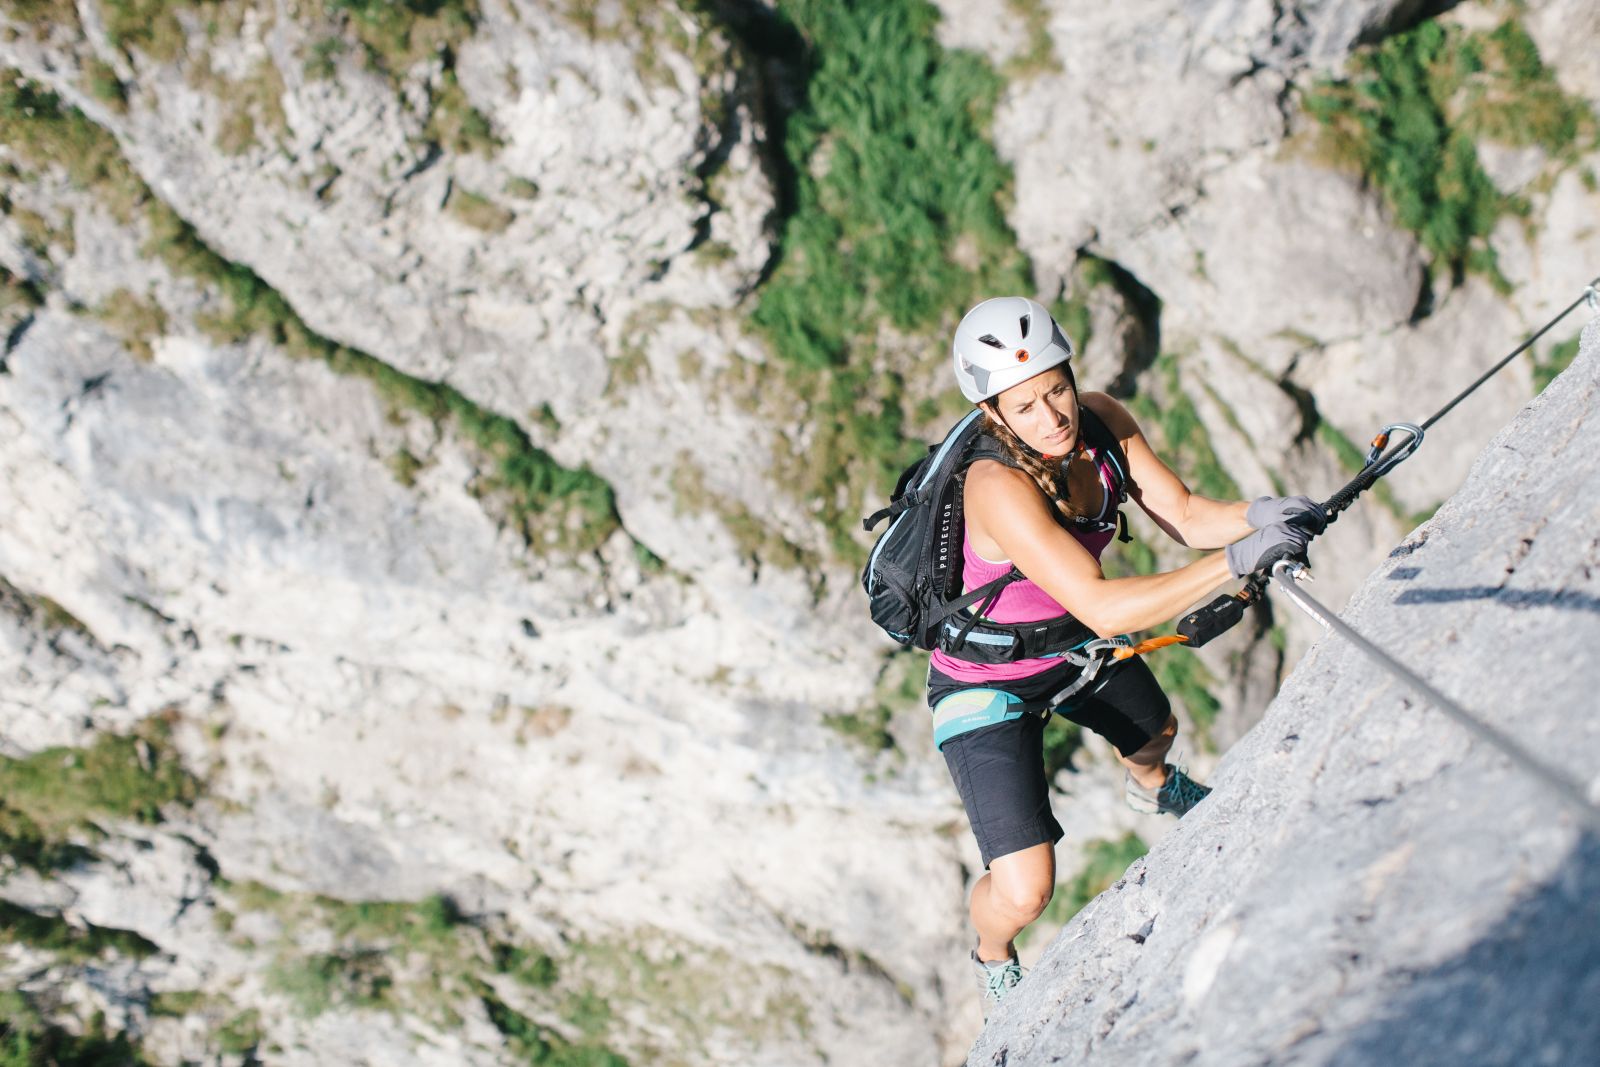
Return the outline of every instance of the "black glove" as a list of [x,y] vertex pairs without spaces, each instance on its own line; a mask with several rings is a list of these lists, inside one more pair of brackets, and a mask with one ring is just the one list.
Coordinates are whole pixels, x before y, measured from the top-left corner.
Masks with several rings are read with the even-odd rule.
[[1327,517],[1320,505],[1307,496],[1297,495],[1282,497],[1262,496],[1252,501],[1247,509],[1246,520],[1253,528],[1261,529],[1273,523],[1287,521],[1296,516],[1295,524],[1308,530],[1313,534],[1320,534],[1327,526]]
[[1233,577],[1243,578],[1284,558],[1303,558],[1310,536],[1310,532],[1301,526],[1285,522],[1274,522],[1254,532],[1224,549]]

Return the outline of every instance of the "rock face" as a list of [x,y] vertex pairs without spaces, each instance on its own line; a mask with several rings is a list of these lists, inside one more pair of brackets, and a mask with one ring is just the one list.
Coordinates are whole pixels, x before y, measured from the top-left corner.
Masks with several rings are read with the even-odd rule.
[[[1600,994],[1600,856],[1593,833],[1544,787],[1425,703],[1339,638],[1329,635],[1301,662],[1260,724],[1221,761],[1211,797],[1062,932],[975,1045],[968,1064],[1120,1063],[1171,1064],[1581,1063],[1600,1059],[1600,1033],[1588,1008]],[[1600,323],[1590,324],[1577,362],[1494,440],[1450,502],[1392,553],[1352,600],[1345,620],[1470,710],[1516,737],[1556,772],[1580,783],[1600,806],[1600,726],[1592,715],[1596,663],[1585,651],[1600,637]]]

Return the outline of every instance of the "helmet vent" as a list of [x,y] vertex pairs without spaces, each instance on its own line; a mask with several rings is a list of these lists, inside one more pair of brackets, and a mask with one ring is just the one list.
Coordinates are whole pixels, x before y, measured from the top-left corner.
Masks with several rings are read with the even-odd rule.
[[985,344],[997,349],[1004,350],[1007,346],[992,334],[986,334],[978,338],[979,343]]
[[1022,335],[1025,339],[1028,335],[1031,321],[1031,316],[1025,313],[1020,319],[1020,324]]

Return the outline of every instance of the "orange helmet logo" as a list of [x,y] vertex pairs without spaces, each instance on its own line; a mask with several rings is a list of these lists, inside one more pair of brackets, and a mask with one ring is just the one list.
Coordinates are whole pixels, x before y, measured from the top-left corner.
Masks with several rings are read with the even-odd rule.
[[1029,352],[1025,349],[1018,349],[1016,353],[1016,360],[1020,363],[1025,363],[1031,358]]

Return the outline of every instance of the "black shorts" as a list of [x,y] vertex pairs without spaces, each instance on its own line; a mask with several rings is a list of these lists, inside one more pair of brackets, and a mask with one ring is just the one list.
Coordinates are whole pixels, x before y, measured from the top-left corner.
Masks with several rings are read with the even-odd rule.
[[[987,869],[992,859],[1042,843],[1055,843],[1064,833],[1051,810],[1043,763],[1043,734],[1048,714],[1027,713],[949,738],[941,747]],[[1133,754],[1163,731],[1171,716],[1170,703],[1143,659],[1136,657],[1107,666],[1098,682],[1055,712],[1104,736],[1124,756]],[[1042,702],[1069,682],[1076,668],[1064,663],[1061,668],[999,685],[958,681],[930,666],[928,688],[930,709],[955,692],[995,689],[1028,704]]]

